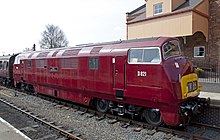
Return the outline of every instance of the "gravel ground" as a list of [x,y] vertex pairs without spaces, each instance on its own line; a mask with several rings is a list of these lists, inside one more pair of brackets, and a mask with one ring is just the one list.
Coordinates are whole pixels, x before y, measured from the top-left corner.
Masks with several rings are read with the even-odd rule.
[[[0,96],[9,100],[15,104],[45,118],[49,121],[52,121],[56,123],[56,125],[60,125],[65,127],[66,128],[74,131],[74,133],[78,133],[82,135],[81,137],[84,139],[93,140],[126,140],[163,140],[167,139],[167,135],[169,135],[170,139],[173,140],[181,140],[181,139],[171,135],[172,134],[166,134],[162,132],[158,132],[151,135],[150,134],[151,130],[144,129],[140,132],[135,132],[134,129],[138,127],[136,126],[130,126],[127,128],[123,128],[121,127],[122,123],[118,122],[114,124],[110,124],[108,123],[108,119],[104,119],[100,121],[96,121],[96,117],[88,118],[88,114],[82,115],[78,112],[73,109],[67,109],[58,107],[60,106],[55,106],[50,102],[33,96],[21,94],[18,94],[15,98],[12,93],[6,90],[1,90],[0,92]],[[7,96],[4,95],[6,94]]]
[[47,127],[44,126],[39,123],[34,121],[33,119],[29,118],[25,115],[17,111],[13,108],[1,102],[0,103],[0,117],[7,121],[8,122],[12,125],[30,138],[34,140],[52,140],[60,138],[63,138],[58,133],[51,130]]

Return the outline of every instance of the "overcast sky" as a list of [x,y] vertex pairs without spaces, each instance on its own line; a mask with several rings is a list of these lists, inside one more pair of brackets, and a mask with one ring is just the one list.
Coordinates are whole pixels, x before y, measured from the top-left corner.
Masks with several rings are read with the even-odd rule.
[[17,52],[21,51],[25,48],[32,47],[35,42],[39,50],[39,41],[41,38],[41,34],[45,28],[45,25],[49,24],[53,24],[60,27],[64,32],[69,42],[69,46],[73,46],[77,44],[90,43],[103,42],[108,41],[112,41],[126,38],[126,13],[131,11],[145,3],[145,0],[1,0],[0,3],[0,55],[3,53],[7,54],[13,52]]

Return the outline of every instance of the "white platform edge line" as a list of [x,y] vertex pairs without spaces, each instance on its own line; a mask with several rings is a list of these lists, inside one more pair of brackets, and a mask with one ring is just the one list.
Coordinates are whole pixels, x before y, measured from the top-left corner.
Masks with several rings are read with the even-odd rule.
[[220,93],[210,92],[201,91],[200,93],[209,94],[220,94]]
[[30,138],[25,135],[17,129],[11,125],[6,121],[0,117],[0,122],[2,122],[7,125],[7,126],[11,128],[17,133],[23,137],[28,140],[32,140]]

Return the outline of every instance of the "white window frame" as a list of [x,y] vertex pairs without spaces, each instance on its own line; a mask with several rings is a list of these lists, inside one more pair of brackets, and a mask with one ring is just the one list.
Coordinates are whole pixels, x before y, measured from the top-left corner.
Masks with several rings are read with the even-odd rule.
[[[158,15],[163,13],[163,3],[156,3],[158,4],[154,4],[153,7],[153,11],[154,15]],[[157,10],[159,12],[156,13],[155,11]],[[161,8],[158,7],[161,5]],[[161,13],[160,11],[161,9]],[[158,9],[156,9],[156,8],[157,8]]]
[[[205,46],[195,46],[194,49],[193,53],[194,57],[198,57],[203,58],[205,57],[205,51],[206,53],[205,48]],[[199,48],[203,48],[204,49],[203,56],[199,56],[195,54],[197,54],[201,53],[200,52]],[[196,49],[196,47],[198,51],[195,53]]]

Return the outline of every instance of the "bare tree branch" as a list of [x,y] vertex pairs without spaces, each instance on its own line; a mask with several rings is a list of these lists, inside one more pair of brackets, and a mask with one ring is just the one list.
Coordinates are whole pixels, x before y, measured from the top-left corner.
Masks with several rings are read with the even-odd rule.
[[58,26],[51,25],[47,25],[46,28],[41,35],[42,35],[42,38],[40,42],[38,43],[40,43],[40,47],[43,49],[49,49],[54,48],[67,47],[69,42],[68,42],[64,33]]

